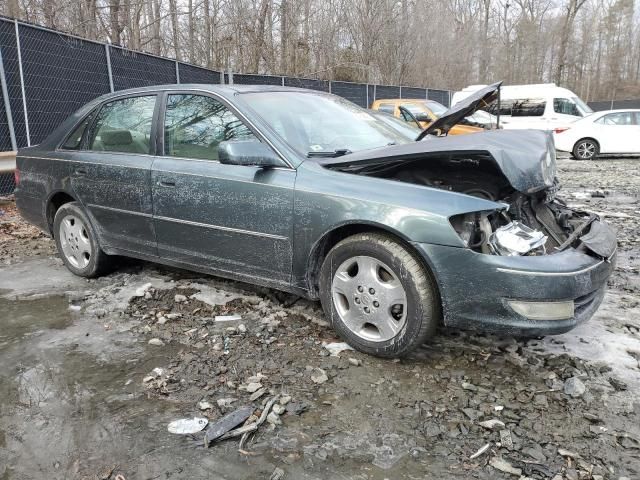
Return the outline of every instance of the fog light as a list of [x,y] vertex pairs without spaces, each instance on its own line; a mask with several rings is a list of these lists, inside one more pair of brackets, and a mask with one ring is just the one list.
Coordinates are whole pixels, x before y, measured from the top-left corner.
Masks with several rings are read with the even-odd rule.
[[515,312],[529,319],[536,320],[559,320],[572,318],[574,315],[574,301],[546,302],[533,302],[509,300],[508,304]]

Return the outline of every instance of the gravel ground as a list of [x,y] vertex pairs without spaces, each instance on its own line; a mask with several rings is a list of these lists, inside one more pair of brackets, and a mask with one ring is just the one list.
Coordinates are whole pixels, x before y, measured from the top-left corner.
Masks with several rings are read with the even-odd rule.
[[[0,338],[0,359],[7,368],[0,380],[7,383],[7,394],[0,394],[0,478],[114,478],[118,472],[128,478],[277,478],[281,472],[285,478],[462,478],[605,479],[640,478],[640,236],[640,160],[559,161],[562,198],[600,214],[619,231],[619,258],[604,305],[592,321],[564,335],[529,341],[442,329],[434,340],[408,358],[392,362],[346,350],[336,354],[331,349],[341,342],[327,325],[318,304],[275,291],[139,262],[126,262],[110,276],[90,281],[69,277],[53,255],[53,242],[19,220],[10,200],[0,205],[0,293],[6,300],[2,306],[25,323],[15,322]],[[175,418],[202,416],[213,422],[244,405],[254,406],[258,415],[273,396],[278,397],[278,410],[239,449],[239,438],[213,443],[208,450],[201,449],[201,435],[182,437],[169,434],[165,426]],[[240,315],[240,320],[216,321],[220,315]],[[59,434],[65,446],[52,445]]]

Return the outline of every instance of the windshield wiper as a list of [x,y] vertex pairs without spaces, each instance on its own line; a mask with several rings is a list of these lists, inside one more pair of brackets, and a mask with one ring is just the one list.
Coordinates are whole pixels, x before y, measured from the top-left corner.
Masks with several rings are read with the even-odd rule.
[[343,156],[352,153],[351,150],[344,148],[346,149],[337,149],[333,151],[312,151],[307,153],[307,157],[311,158],[314,157],[335,158]]

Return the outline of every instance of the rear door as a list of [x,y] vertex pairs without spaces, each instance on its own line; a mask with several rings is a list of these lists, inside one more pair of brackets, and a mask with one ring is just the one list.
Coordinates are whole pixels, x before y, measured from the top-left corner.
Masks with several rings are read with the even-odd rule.
[[293,193],[296,171],[290,168],[262,168],[255,166],[219,164],[217,146],[222,141],[258,138],[256,134],[223,99],[211,95],[175,92],[165,95],[163,113],[163,153],[152,166],[152,181],[155,225],[157,234],[159,255],[168,259],[248,277],[259,277],[282,283],[290,282],[292,251],[292,225]]
[[[152,143],[157,95],[149,94],[122,97],[106,102],[96,111],[80,148],[69,152],[67,158],[71,159],[71,186],[77,197],[85,207],[99,233],[102,246],[116,248],[124,251],[152,255],[156,254],[155,236],[152,217],[152,200],[150,184],[150,176],[154,147]],[[75,145],[74,133],[66,142],[71,146]]]

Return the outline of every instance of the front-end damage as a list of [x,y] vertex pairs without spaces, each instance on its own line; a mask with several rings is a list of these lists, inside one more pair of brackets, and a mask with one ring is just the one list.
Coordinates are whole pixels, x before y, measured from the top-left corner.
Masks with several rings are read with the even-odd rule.
[[[569,248],[583,249],[601,258],[610,258],[615,250],[615,235],[597,216],[572,208],[556,196],[559,189],[555,173],[555,151],[550,135],[539,131],[494,131],[478,135],[441,138],[371,152],[355,154],[324,163],[327,168],[452,191],[500,203],[504,207],[491,211],[478,211],[453,216],[449,219],[452,226],[467,247],[478,253],[509,256],[520,255],[528,256],[553,254]],[[590,235],[592,229],[599,233]]]
[[[564,332],[591,317],[602,301],[607,280],[614,267],[616,244],[615,233],[595,215],[570,207],[557,195],[559,188],[555,175],[555,156],[552,141],[546,133],[537,131],[494,131],[474,135],[440,138],[368,152],[362,152],[322,162],[326,168],[457,192],[482,199],[477,210],[451,216],[448,221],[465,247],[416,243],[416,248],[429,262],[440,284],[445,324],[454,326],[529,335],[540,335]],[[495,209],[487,210],[486,199],[495,203]]]

